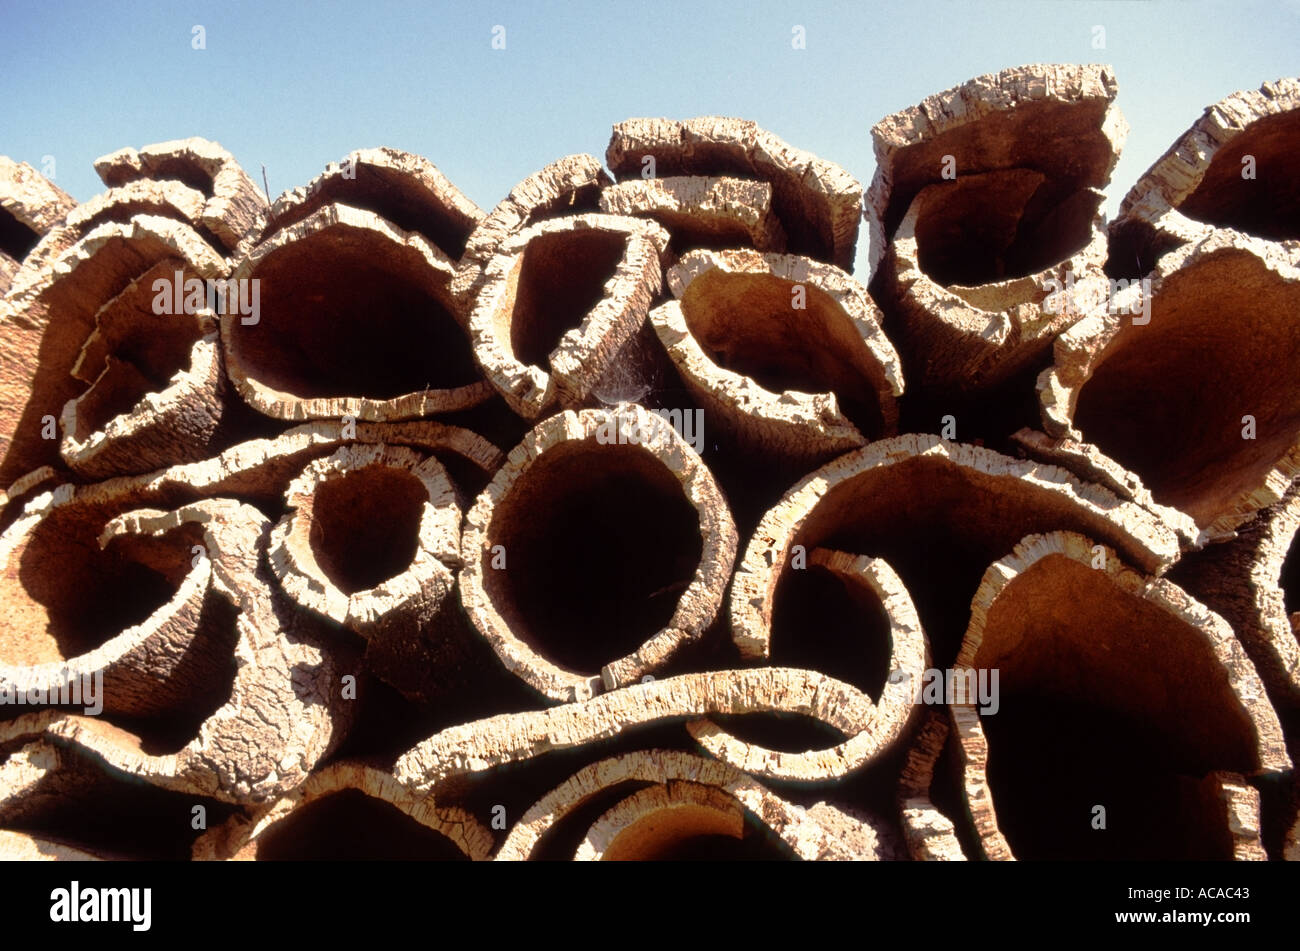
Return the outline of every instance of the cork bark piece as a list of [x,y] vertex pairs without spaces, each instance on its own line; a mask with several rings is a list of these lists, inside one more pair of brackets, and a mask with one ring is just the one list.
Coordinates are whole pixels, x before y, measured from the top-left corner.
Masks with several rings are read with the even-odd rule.
[[227,372],[238,393],[255,409],[273,418],[298,421],[348,416],[371,421],[394,421],[466,409],[489,398],[492,388],[478,376],[458,312],[447,291],[452,267],[443,254],[423,235],[402,230],[374,213],[335,203],[322,207],[303,220],[278,230],[239,261],[230,278],[259,289],[259,315],[225,314],[221,328]]
[[[1066,211],[1092,200],[1080,195],[1107,185],[1129,129],[1115,102],[1118,87],[1111,67],[1099,65],[1033,64],[977,77],[878,121],[871,131],[878,166],[866,198],[866,215],[869,227],[871,272],[874,276],[890,241],[921,189],[974,174],[1022,169],[1045,176],[1022,218],[1026,238],[1034,226],[1048,224],[1058,208]],[[1089,218],[1067,215],[1078,231],[1076,248],[1085,245]],[[978,256],[987,249],[973,248]]]
[[547,219],[506,239],[486,268],[469,324],[475,359],[490,382],[517,414],[533,420],[558,403],[566,408],[579,408],[611,365],[618,352],[637,334],[662,283],[661,261],[668,244],[668,233],[654,222],[622,216],[587,214]]
[[206,197],[199,223],[217,238],[225,254],[232,252],[266,208],[266,198],[230,153],[217,143],[200,138],[188,138],[149,145],[139,149],[125,148],[95,160],[95,169],[106,186],[114,188],[139,180],[177,180],[200,192]]
[[[250,817],[236,816],[196,840],[192,857],[197,861],[230,860],[240,861],[327,858],[404,858],[445,859],[451,850],[470,860],[487,860],[493,847],[492,833],[463,808],[438,804],[432,797],[416,795],[395,781],[392,776],[366,764],[341,760],[315,771],[307,780]],[[446,848],[440,848],[437,840],[445,840]]]
[[968,619],[965,609],[987,564],[1009,551],[1024,534],[1066,526],[1112,544],[1146,571],[1163,572],[1180,554],[1176,534],[1136,503],[1123,501],[1102,487],[1084,483],[1057,467],[1011,459],[991,450],[947,441],[936,436],[909,434],[880,441],[835,459],[798,482],[761,519],[736,570],[730,596],[732,638],[744,657],[757,660],[770,657],[774,596],[799,544],[809,552],[833,539],[836,548],[884,557],[904,581],[919,611],[938,664],[950,663]]
[[1278,707],[1290,710],[1300,709],[1300,542],[1300,482],[1290,488],[1282,500],[1261,511],[1258,517],[1238,530],[1235,540],[1210,546],[1179,564],[1179,582],[1229,622],[1248,652]]
[[76,862],[101,861],[100,857],[73,847],[24,833],[0,829],[0,861],[72,861]]
[[881,328],[879,314],[864,288],[838,268],[802,257],[743,251],[692,251],[668,271],[668,285],[678,299],[658,306],[651,314],[651,323],[689,390],[718,424],[736,437],[742,445],[789,460],[815,464],[897,430],[897,401],[904,387],[899,357]]
[[[1135,284],[1117,295],[1115,312],[1101,311],[1079,322],[1055,342],[1054,364],[1039,375],[1038,388],[1043,426],[1051,437],[1090,443],[1141,481],[1155,501],[1187,513],[1208,541],[1226,537],[1261,508],[1278,500],[1300,469],[1300,397],[1288,383],[1300,368],[1300,323],[1294,318],[1300,303],[1300,257],[1275,244],[1223,229],[1163,256],[1150,278],[1148,301],[1141,305],[1143,286]],[[1213,385],[1206,385],[1207,368],[1213,368]]]
[[251,228],[237,251],[241,258],[276,231],[304,220],[325,206],[336,203],[375,213],[401,230],[422,235],[453,265],[463,255],[467,239],[484,215],[481,209],[459,190],[432,162],[421,156],[388,147],[355,150],[339,163],[332,163],[306,186],[295,188],[280,196]]
[[[156,612],[140,631],[130,629],[85,652],[29,637],[23,642],[20,627],[6,638],[6,651],[29,662],[22,671],[7,667],[5,680],[33,674],[32,663],[58,652],[75,654],[66,662],[46,660],[53,668],[84,672],[102,670],[106,711],[119,704],[135,713],[148,713],[160,706],[169,686],[192,704],[203,701],[201,722],[186,721],[186,736],[178,730],[143,736],[101,717],[46,709],[3,723],[0,741],[42,734],[93,755],[112,768],[164,788],[240,803],[270,800],[302,782],[317,763],[330,752],[349,722],[350,710],[338,700],[338,673],[331,657],[315,645],[320,633],[306,620],[287,611],[283,596],[258,573],[269,523],[255,508],[220,498],[171,510],[137,509],[117,515],[106,527],[104,538],[123,537],[155,549],[139,556],[187,572],[166,612]],[[172,619],[197,596],[215,615],[227,639],[222,649],[228,683],[215,692],[211,663],[205,672],[202,656],[194,657],[201,635]],[[11,580],[5,601],[11,612],[51,604],[65,610],[48,590],[23,591]],[[53,498],[41,496],[28,509],[75,507],[75,492],[67,485]],[[178,534],[187,539],[196,532],[200,553],[191,556],[191,544],[179,551],[157,545]],[[2,536],[7,549],[24,526],[20,522]],[[55,578],[67,588],[67,578],[53,571],[42,584]],[[97,579],[82,572],[82,579],[105,584],[105,571]],[[75,603],[85,610],[85,589]],[[122,722],[140,730],[138,718]],[[81,633],[64,621],[66,633]],[[75,541],[62,539],[65,550]]]
[[917,861],[966,861],[966,855],[957,836],[953,821],[936,806],[931,795],[937,762],[951,734],[947,717],[936,710],[931,710],[925,717],[909,748],[898,786],[898,799],[904,838],[911,857]]
[[[972,604],[971,621],[956,663],[955,689],[947,695],[963,752],[968,807],[989,858],[1087,856],[1108,858],[1230,856],[1236,852],[1227,820],[1242,798],[1220,788],[1223,770],[1261,777],[1291,770],[1278,719],[1252,664],[1226,621],[1174,584],[1129,569],[1114,551],[1074,532],[1027,536],[1011,554],[990,566]],[[1116,826],[1107,838],[1099,833],[1093,804],[1102,806]],[[998,690],[974,696],[976,680],[997,670]]]
[[1110,231],[1112,265],[1118,272],[1144,275],[1160,255],[1175,246],[1199,240],[1215,227],[1229,228],[1267,240],[1295,242],[1300,239],[1300,194],[1295,184],[1294,156],[1300,145],[1300,78],[1283,78],[1254,90],[1239,91],[1206,108],[1203,115],[1153,164],[1126,195]]
[[763,252],[783,252],[786,247],[785,233],[772,207],[772,187],[769,183],[725,177],[691,176],[671,176],[665,178],[633,179],[606,187],[600,194],[600,211],[610,214],[650,218],[664,227],[670,235],[669,256],[674,260],[687,250],[699,248],[751,248]]
[[[806,669],[773,667],[700,672],[637,683],[585,700],[553,706],[543,710],[503,714],[444,729],[399,757],[393,772],[398,780],[418,792],[431,790],[452,777],[483,773],[502,765],[540,756],[550,752],[595,744],[636,727],[658,722],[718,714],[785,713],[811,718],[838,732],[850,733],[871,714],[859,690],[843,681]],[[751,764],[727,759],[735,749],[729,745],[712,753],[731,765],[764,780],[763,763]],[[775,772],[782,768],[780,758],[770,765]]]
[[598,211],[599,192],[612,181],[598,159],[588,154],[574,154],[553,162],[516,185],[504,199],[479,221],[467,241],[451,286],[453,296],[466,314],[472,311],[485,278],[486,268],[508,239],[531,226],[550,218]]
[[0,295],[5,293],[14,274],[27,256],[46,234],[57,227],[64,217],[76,207],[77,202],[29,165],[0,155]]
[[997,385],[1044,357],[1056,336],[1107,296],[1109,285],[1103,269],[1108,249],[1101,208],[1102,192],[1082,188],[1044,213],[1040,205],[1049,177],[1031,168],[1008,169],[959,175],[955,180],[926,185],[916,193],[886,252],[873,288],[895,324],[916,384],[945,393],[974,393]]
[[854,689],[854,708],[865,712],[864,718],[845,731],[846,739],[829,748],[798,752],[771,750],[757,743],[745,742],[707,719],[687,724],[687,730],[712,755],[770,779],[799,782],[824,782],[838,779],[867,765],[899,739],[916,709],[914,697],[930,662],[930,650],[915,607],[903,583],[887,562],[818,547],[808,555],[808,570],[821,568],[875,601],[887,618],[890,645],[889,674],[876,702],[865,692]]
[[623,788],[631,789],[651,783],[662,789],[682,782],[717,791],[778,835],[801,859],[810,860],[874,859],[879,857],[873,829],[863,824],[857,837],[842,834],[841,828],[818,821],[819,814],[786,801],[748,775],[721,761],[675,750],[644,750],[603,759],[582,769],[531,806],[510,831],[494,858],[499,861],[517,861],[536,857],[539,844],[556,825],[598,797]]
[[[687,782],[676,783],[650,786],[634,793],[603,814],[592,826],[575,854],[577,861],[657,861],[677,859],[690,848],[693,839],[734,839],[734,849],[745,837],[745,812],[739,802],[713,787]],[[711,857],[716,857],[721,849],[719,845],[710,843]]]
[[845,169],[789,144],[751,121],[712,115],[684,120],[660,118],[633,118],[614,125],[605,160],[620,182],[644,176],[647,158],[654,159],[652,177],[691,175],[733,176],[764,181],[772,186],[772,203],[788,239],[788,251],[849,270],[853,264],[862,205],[862,187]]
[[451,480],[435,457],[423,457],[407,448],[380,445],[349,445],[309,464],[284,493],[287,512],[272,532],[268,560],[281,586],[294,602],[368,638],[384,633],[402,637],[417,637],[452,588],[460,561],[460,512]]
[[[737,534],[724,497],[701,459],[666,421],[634,404],[616,411],[567,411],[543,421],[515,448],[468,513],[460,546],[466,564],[460,575],[461,599],[469,618],[508,668],[551,701],[581,700],[601,688],[614,689],[660,669],[683,646],[701,637],[717,615],[735,556]],[[610,516],[590,519],[590,513],[604,511]]]
[[[83,353],[96,334],[99,313],[152,268],[172,277],[179,271],[182,283],[216,278],[224,271],[225,261],[187,224],[158,216],[140,215],[125,223],[104,222],[57,258],[53,264],[32,274],[21,272],[24,282],[15,284],[0,304],[0,330],[7,344],[0,353],[0,391],[5,395],[0,413],[0,485],[40,466],[58,462],[57,421],[67,403],[87,390],[87,381],[75,374],[89,375],[94,359],[82,360]],[[138,283],[119,304],[151,297],[151,289]],[[186,315],[173,315],[168,325],[184,334]],[[142,348],[155,354],[168,348],[162,343]],[[167,374],[147,389],[161,389]],[[102,347],[90,349],[102,358]],[[145,376],[153,368],[145,361]]]

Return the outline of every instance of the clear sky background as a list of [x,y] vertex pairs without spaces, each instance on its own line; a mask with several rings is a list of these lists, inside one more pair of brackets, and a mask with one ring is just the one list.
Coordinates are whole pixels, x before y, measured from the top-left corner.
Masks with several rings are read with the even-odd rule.
[[[355,148],[387,145],[425,155],[486,211],[519,180],[560,156],[586,151],[603,158],[612,124],[630,116],[722,114],[752,119],[791,142],[845,167],[866,185],[875,171],[869,128],[881,117],[979,74],[1034,62],[1101,62],[1113,65],[1120,85],[1119,103],[1132,129],[1108,194],[1112,214],[1127,188],[1210,103],[1241,89],[1300,72],[1300,1],[1118,0],[1079,3],[1068,0],[927,0],[923,2],[579,2],[397,2],[157,2],[0,0],[0,152],[40,168],[43,156],[54,156],[57,184],[81,201],[104,189],[92,170],[92,160],[115,149],[196,135],[220,141],[258,182],[265,163],[272,196],[307,181]],[[206,50],[192,49],[192,26],[205,27]],[[793,26],[804,26],[807,49],[792,49]],[[490,46],[495,25],[505,26],[506,49]],[[1105,49],[1093,49],[1094,26],[1105,27]],[[859,243],[859,273],[865,271],[865,228]]]

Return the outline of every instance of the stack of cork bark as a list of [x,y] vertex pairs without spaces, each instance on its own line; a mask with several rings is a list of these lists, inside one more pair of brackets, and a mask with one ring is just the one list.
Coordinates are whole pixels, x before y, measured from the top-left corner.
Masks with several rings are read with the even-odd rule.
[[[95,163],[108,191],[80,206],[27,165],[0,160],[0,857],[36,858],[861,859],[1163,858],[1300,859],[1295,759],[1300,738],[1300,80],[1281,80],[1215,103],[1130,190],[1111,223],[1101,206],[1127,131],[1109,67],[1038,64],[979,77],[878,122],[871,184],[738,118],[632,119],[615,125],[604,159],[575,153],[536,171],[486,214],[423,157],[387,148],[358,151],[270,204],[227,151],[199,138],[119,151]],[[871,273],[851,273],[864,217]]]

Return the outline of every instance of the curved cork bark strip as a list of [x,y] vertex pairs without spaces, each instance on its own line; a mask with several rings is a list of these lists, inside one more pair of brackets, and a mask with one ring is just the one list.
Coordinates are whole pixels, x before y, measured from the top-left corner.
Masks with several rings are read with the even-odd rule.
[[673,261],[686,251],[698,248],[716,249],[749,247],[762,252],[784,252],[787,244],[785,233],[772,207],[772,187],[767,183],[725,177],[676,176],[667,178],[635,179],[609,186],[600,193],[600,211],[610,214],[650,218],[664,227],[670,235],[668,255]]
[[898,333],[918,378],[912,382],[947,393],[972,393],[997,385],[1042,358],[1057,335],[1083,317],[1084,305],[1075,302],[1105,300],[1109,286],[1103,270],[1108,242],[1101,210],[1102,192],[1083,188],[1043,213],[1041,191],[1051,186],[1047,175],[1025,167],[959,176],[958,180],[925,186],[916,194],[891,242],[874,286],[882,305],[898,323]]
[[[126,223],[108,222],[99,226],[61,255],[55,263],[16,285],[0,304],[0,324],[7,343],[0,355],[0,391],[5,396],[0,414],[0,484],[8,484],[15,478],[42,465],[57,462],[58,439],[46,438],[55,429],[48,417],[56,421],[69,400],[76,399],[95,378],[92,372],[108,338],[96,334],[102,310],[106,314],[152,294],[149,286],[136,281],[144,276],[167,275],[169,282],[179,270],[183,280],[215,278],[224,271],[225,262],[190,226],[157,216],[139,216]],[[144,368],[147,377],[158,355],[169,353],[169,341],[153,341],[134,349],[151,354]],[[183,337],[194,316],[181,315],[167,318],[167,325]],[[159,369],[170,365],[165,358]]]
[[469,324],[475,358],[490,382],[517,414],[533,420],[556,404],[578,409],[610,366],[620,349],[637,334],[662,283],[661,261],[668,244],[668,233],[654,222],[620,216],[587,214],[545,220],[505,240],[486,268]]
[[[1080,193],[1107,185],[1129,129],[1115,103],[1117,84],[1111,68],[1103,65],[1034,64],[977,77],[878,121],[871,133],[878,167],[865,200],[870,236],[870,266],[874,276],[895,233],[920,190],[928,186],[979,173],[1024,169],[1044,175],[1025,220],[1027,240],[1031,225],[1049,225],[1055,208],[1069,208]],[[1076,220],[1082,237],[1088,219]],[[1025,240],[1026,252],[1034,242]]]
[[686,724],[689,732],[710,754],[770,779],[797,782],[826,782],[859,770],[890,747],[901,735],[917,707],[913,703],[930,662],[929,646],[912,600],[901,580],[885,561],[817,547],[809,554],[809,566],[825,569],[847,585],[854,586],[880,605],[887,619],[890,643],[889,676],[876,703],[869,695],[852,687],[854,708],[865,711],[865,718],[854,724],[846,739],[830,748],[799,753],[772,750],[755,743],[744,742],[713,723],[704,720]]
[[614,125],[605,160],[620,181],[642,176],[645,157],[654,157],[654,176],[705,175],[732,175],[766,181],[772,186],[772,203],[787,235],[789,251],[850,270],[853,264],[862,206],[862,186],[843,168],[790,145],[751,121],[707,115],[682,121],[659,118],[633,118]]
[[751,449],[795,461],[815,463],[896,431],[898,416],[897,400],[904,388],[899,358],[880,326],[880,316],[865,289],[838,268],[793,255],[765,255],[751,251],[692,251],[668,271],[668,284],[679,301],[664,303],[651,313],[651,323],[692,394],[719,424]]
[[23,262],[48,232],[54,229],[76,206],[76,201],[26,163],[20,163],[0,154],[0,296],[5,293]]
[[484,272],[507,240],[530,226],[550,218],[598,210],[599,191],[613,182],[597,158],[587,154],[576,154],[557,160],[516,185],[504,199],[479,221],[467,242],[451,286],[452,295],[465,313],[472,311],[484,280]]
[[340,163],[333,163],[307,185],[282,194],[260,218],[241,243],[236,256],[241,258],[275,232],[306,219],[320,209],[335,202],[375,213],[401,230],[420,234],[430,241],[452,265],[463,255],[467,240],[483,216],[483,211],[457,188],[432,162],[421,156],[386,147],[353,151]]
[[[268,522],[255,508],[219,498],[189,505],[170,512],[145,508],[123,513],[110,523],[109,533],[146,538],[166,535],[191,525],[201,528],[201,544],[206,555],[187,579],[206,573],[206,593],[226,602],[225,617],[232,617],[236,638],[232,648],[235,673],[226,700],[203,719],[196,736],[177,751],[155,756],[144,749],[139,736],[92,716],[71,715],[48,709],[3,723],[0,740],[41,733],[69,742],[118,770],[157,786],[231,802],[252,802],[273,799],[304,781],[314,766],[334,748],[350,717],[350,710],[337,699],[338,676],[333,659],[314,645],[318,634],[299,616],[288,610],[283,597],[257,573]],[[111,696],[120,673],[104,679],[104,694]],[[154,655],[148,663],[151,673],[162,658]],[[173,652],[184,644],[172,641],[172,658],[185,661]],[[139,703],[153,702],[145,693]]]
[[[733,579],[730,604],[733,639],[744,657],[757,660],[770,658],[774,596],[797,543],[811,550],[833,538],[840,549],[851,546],[882,556],[899,573],[919,608],[938,663],[948,663],[957,649],[951,628],[958,624],[957,639],[966,626],[967,591],[973,593],[986,566],[1028,533],[1066,526],[1108,542],[1146,570],[1163,571],[1179,557],[1176,535],[1139,505],[1119,500],[1105,488],[1080,482],[1062,469],[1009,458],[987,449],[950,442],[936,436],[910,434],[883,440],[834,460],[801,480],[764,516],[749,543]],[[953,510],[964,513],[959,523],[951,520]],[[933,543],[935,536],[947,539],[943,545]]]
[[1283,500],[1262,511],[1257,519],[1242,527],[1233,541],[1211,546],[1183,560],[1178,567],[1178,581],[1228,621],[1244,645],[1279,708],[1300,711],[1300,509],[1300,481],[1287,492]]
[[951,819],[936,807],[931,797],[936,765],[950,734],[947,717],[942,713],[932,710],[926,714],[921,728],[910,746],[899,782],[898,797],[902,828],[909,853],[915,861],[965,861],[966,857]]
[[[1174,584],[1126,568],[1114,551],[1072,531],[1029,536],[988,570],[972,604],[971,622],[956,663],[955,688],[948,698],[962,747],[968,807],[989,858],[1061,856],[1052,849],[1110,858],[1151,856],[1182,845],[1187,826],[1206,832],[1189,854],[1233,852],[1228,820],[1248,798],[1220,788],[1222,769],[1263,776],[1291,770],[1280,725],[1251,663],[1226,622]],[[995,707],[982,717],[970,692],[976,671],[1000,671]],[[1103,805],[1116,817],[1118,845],[1095,836],[1082,800]],[[1000,827],[993,793],[1003,798]],[[1044,787],[1044,776],[1057,777],[1052,787]]]
[[[1300,79],[1288,78],[1263,84],[1258,90],[1239,91],[1206,108],[1203,114],[1136,183],[1124,199],[1110,230],[1112,267],[1119,273],[1138,277],[1151,269],[1160,255],[1175,246],[1199,240],[1216,227],[1229,228],[1265,239],[1283,241],[1300,239],[1300,198],[1294,187],[1293,160],[1300,143]],[[1246,156],[1253,158],[1253,168],[1247,169]]]
[[218,239],[225,253],[233,251],[266,207],[266,199],[230,153],[217,143],[200,138],[189,138],[146,146],[138,150],[126,148],[102,157],[94,163],[95,170],[107,187],[114,188],[142,179],[179,181],[203,193],[206,200],[198,221]]
[[665,785],[654,785],[638,791],[615,805],[596,820],[575,853],[575,861],[655,861],[679,859],[692,840],[724,838],[735,840],[737,845],[745,836],[745,812],[740,802],[714,787],[680,781]]
[[[516,447],[468,513],[460,548],[466,563],[460,575],[460,594],[467,614],[507,668],[552,701],[585,699],[602,686],[609,691],[661,669],[677,650],[701,637],[717,615],[734,559],[738,536],[724,497],[702,460],[663,419],[634,404],[614,414],[602,411],[563,412],[542,422]],[[593,521],[584,513],[607,510],[612,517]],[[559,600],[572,605],[567,612],[556,607]]]
[[[475,861],[489,858],[493,844],[492,833],[473,816],[457,806],[439,806],[432,797],[414,795],[386,773],[358,762],[335,762],[312,774],[306,781],[251,818],[235,817],[196,840],[192,853],[195,861],[330,858],[442,858],[446,855],[413,854],[430,852],[429,832],[445,840],[465,857]],[[333,837],[312,835],[319,830],[301,821],[327,804],[348,806],[343,815],[329,816],[338,838],[357,840],[353,843],[311,841]],[[350,844],[358,845],[365,854],[344,856],[332,854]],[[360,814],[371,821],[361,828],[347,828],[344,817],[356,819]],[[384,844],[400,855],[378,855]],[[317,849],[330,855],[304,855],[303,850]],[[415,823],[394,822],[400,814]]]
[[313,461],[285,492],[286,514],[271,533],[269,562],[282,588],[298,605],[330,619],[367,638],[387,633],[414,637],[430,621],[456,581],[452,570],[460,566],[460,512],[453,485],[436,457],[424,458],[405,447],[345,446],[327,458]]
[[[1149,300],[1141,306],[1142,287],[1134,285],[1116,295],[1116,312],[1099,311],[1071,328],[1055,344],[1055,363],[1039,376],[1038,386],[1043,426],[1052,437],[1090,442],[1138,478],[1156,501],[1191,516],[1208,541],[1227,536],[1263,507],[1278,500],[1300,470],[1300,394],[1287,384],[1300,370],[1300,323],[1292,318],[1300,304],[1300,257],[1273,244],[1221,229],[1202,240],[1164,255],[1151,277]],[[1206,385],[1206,367],[1214,367],[1214,385]],[[1150,322],[1132,316],[1149,306]]]
[[[499,766],[609,739],[629,729],[658,722],[718,714],[785,713],[814,718],[834,730],[850,734],[871,715],[860,691],[848,684],[813,671],[795,668],[774,667],[702,672],[637,683],[588,699],[529,712],[503,714],[448,728],[419,743],[399,758],[393,772],[398,780],[418,792],[430,791],[450,777],[487,772]],[[724,763],[732,747],[721,749]],[[736,769],[746,769],[746,763],[731,762]],[[761,772],[745,770],[766,779]],[[779,760],[771,766],[781,769]]]
[[421,234],[405,232],[373,213],[334,203],[275,233],[239,261],[230,278],[261,289],[257,318],[230,313],[222,319],[222,338],[228,375],[242,397],[257,410],[276,419],[300,420],[344,417],[389,422],[470,408],[489,398],[492,390],[475,369],[459,311],[447,293],[452,267],[446,256]]
[[676,750],[646,750],[611,757],[586,766],[530,807],[510,832],[495,857],[499,861],[516,861],[534,858],[545,835],[561,821],[601,795],[625,785],[690,783],[719,791],[777,834],[799,857],[808,860],[878,859],[879,855],[874,831],[868,824],[860,824],[855,835],[845,835],[843,823],[828,824],[817,820],[821,812],[804,809],[779,797],[750,776],[725,763]]

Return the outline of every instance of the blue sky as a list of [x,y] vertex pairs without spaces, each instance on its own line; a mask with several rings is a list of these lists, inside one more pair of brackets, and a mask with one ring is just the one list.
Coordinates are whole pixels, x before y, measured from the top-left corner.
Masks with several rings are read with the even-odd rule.
[[[1114,67],[1131,133],[1110,189],[1111,210],[1129,186],[1209,104],[1232,92],[1300,71],[1300,0],[1266,2],[1005,0],[886,3],[714,2],[503,2],[157,3],[0,1],[0,153],[40,166],[43,156],[55,156],[57,184],[82,201],[102,190],[90,163],[117,148],[197,135],[222,142],[258,181],[265,163],[272,195],[307,181],[355,148],[388,145],[426,155],[486,211],[519,180],[555,158],[583,150],[603,157],[612,123],[631,116],[723,114],[754,119],[792,143],[841,164],[866,184],[875,170],[869,128],[881,117],[978,74],[1032,62],[1106,62]],[[493,26],[505,26],[506,49],[491,49]],[[205,27],[206,50],[192,49],[192,26]],[[805,28],[806,50],[791,48],[793,26]],[[1093,49],[1093,26],[1105,27],[1106,49]],[[865,268],[865,230],[858,259]]]

